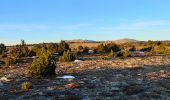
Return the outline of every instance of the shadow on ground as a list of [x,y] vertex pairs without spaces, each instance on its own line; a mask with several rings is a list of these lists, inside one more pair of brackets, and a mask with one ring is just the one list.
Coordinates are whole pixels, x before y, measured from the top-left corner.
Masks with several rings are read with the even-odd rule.
[[[81,71],[77,73],[72,73],[70,74],[75,75],[76,78],[71,80],[72,79],[57,79],[56,76],[46,79],[32,79],[21,77],[17,77],[13,80],[9,82],[3,82],[3,86],[0,87],[0,95],[1,99],[16,99],[20,100],[27,99],[34,100],[32,99],[45,100],[47,99],[52,100],[77,100],[81,99],[88,100],[114,100],[112,99],[119,100],[152,100],[150,99],[157,100],[165,100],[170,99],[170,65],[166,65],[162,66],[145,66],[133,68],[107,68],[88,70]],[[30,81],[33,85],[33,89],[30,90],[26,92],[22,92],[21,89],[21,83],[26,81]],[[69,87],[70,83],[76,87]]]

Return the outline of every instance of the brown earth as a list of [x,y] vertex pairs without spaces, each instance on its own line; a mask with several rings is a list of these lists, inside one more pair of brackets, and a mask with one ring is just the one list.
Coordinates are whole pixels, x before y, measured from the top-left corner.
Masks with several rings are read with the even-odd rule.
[[[77,100],[81,99],[86,100],[170,100],[170,58],[166,56],[153,56],[151,57],[136,57],[124,59],[113,58],[106,60],[96,60],[98,59],[87,60],[78,63],[76,62],[70,62],[64,63],[56,62],[57,67],[56,70],[56,75],[48,78],[42,79],[33,79],[26,77],[27,67],[31,64],[26,62],[21,64],[14,65],[9,68],[4,68],[4,65],[1,65],[0,72],[0,96],[2,100],[10,99],[25,100],[68,100]],[[30,81],[33,85],[33,89],[26,92],[21,91],[21,84],[26,81]],[[71,75],[75,76],[75,79],[60,79],[56,77],[63,75]]]

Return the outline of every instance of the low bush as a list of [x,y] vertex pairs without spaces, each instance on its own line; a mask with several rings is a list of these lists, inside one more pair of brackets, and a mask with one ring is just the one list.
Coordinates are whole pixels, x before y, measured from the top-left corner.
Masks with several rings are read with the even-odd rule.
[[113,51],[112,49],[108,56],[111,57],[115,57],[116,53],[114,52]]
[[131,56],[129,52],[128,51],[125,51],[117,53],[117,57],[121,57],[119,58],[123,59]]
[[123,56],[123,52],[119,52],[115,55],[118,57],[122,57]]
[[29,54],[29,58],[30,57],[36,56],[36,52],[32,50],[30,50],[28,56]]
[[56,66],[55,67],[54,60],[52,58],[45,49],[40,50],[40,53],[37,54],[39,54],[37,58],[34,58],[33,62],[32,62],[31,66],[28,67],[28,75],[31,77],[36,78],[40,78],[55,74],[55,70]]
[[147,51],[146,56],[151,56],[152,54],[152,52],[148,52]]
[[78,58],[81,54],[81,52],[79,51],[77,51],[73,54],[75,58]]
[[169,49],[165,51],[165,54],[170,55],[170,49]]
[[17,60],[17,58],[15,57],[9,57],[5,58],[5,64],[8,66],[12,66],[10,65],[16,64]]
[[124,59],[125,58],[130,56],[129,52],[128,51],[124,51],[123,54]]
[[21,86],[22,91],[24,91],[24,92],[29,90],[33,88],[32,84],[29,82],[23,82]]
[[147,51],[145,52],[150,52],[152,49],[152,47],[146,47],[139,50],[144,52]]
[[96,49],[98,53],[106,53],[107,48],[106,47],[104,44],[99,44],[101,45],[98,45]]
[[104,56],[100,56],[99,55],[98,60],[106,60],[108,59]]
[[64,51],[63,55],[59,57],[59,61],[61,62],[65,62],[74,61],[75,59],[75,58],[68,49],[67,51]]

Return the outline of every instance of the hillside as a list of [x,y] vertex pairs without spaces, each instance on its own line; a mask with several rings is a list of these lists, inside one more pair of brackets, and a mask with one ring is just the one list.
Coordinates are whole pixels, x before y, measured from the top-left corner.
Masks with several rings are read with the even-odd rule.
[[140,42],[138,40],[125,38],[123,39],[115,40],[112,42],[118,43],[116,44],[129,43]]
[[70,43],[96,43],[98,41],[89,40],[77,39],[73,40],[63,40]]

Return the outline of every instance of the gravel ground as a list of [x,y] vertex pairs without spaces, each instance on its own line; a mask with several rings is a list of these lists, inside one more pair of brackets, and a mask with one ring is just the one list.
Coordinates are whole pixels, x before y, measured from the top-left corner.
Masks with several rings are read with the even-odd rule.
[[[9,68],[5,68],[1,64],[0,73],[0,98],[3,100],[9,100],[7,99],[14,100],[170,100],[170,68],[169,57],[164,57],[158,56],[156,57],[137,57],[133,58],[121,59],[116,58],[102,61],[100,60],[89,60],[78,63],[76,62],[61,63],[57,62],[56,75],[49,78],[43,79],[32,79],[28,78],[25,74],[27,70],[27,66],[30,66],[27,63],[19,65],[12,66]],[[26,81],[31,82],[34,88],[26,92],[21,91],[21,84]],[[60,79],[56,77],[63,75],[71,75],[76,77],[73,79]]]

